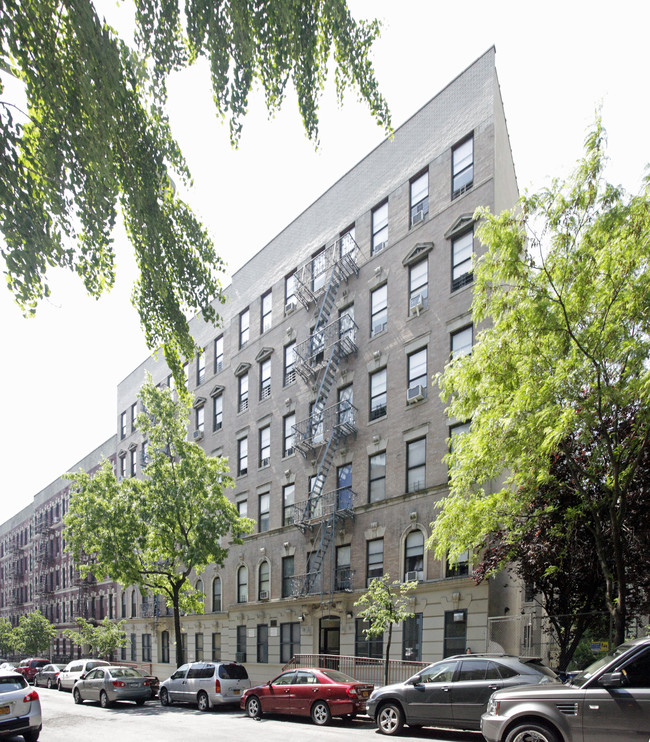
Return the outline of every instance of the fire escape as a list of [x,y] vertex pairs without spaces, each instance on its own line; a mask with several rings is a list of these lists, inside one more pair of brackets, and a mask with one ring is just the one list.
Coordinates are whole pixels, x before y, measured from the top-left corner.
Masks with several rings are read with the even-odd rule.
[[[294,523],[302,533],[314,533],[314,550],[310,555],[306,573],[293,577],[292,592],[294,597],[326,592],[323,577],[325,557],[334,538],[337,524],[354,516],[353,506],[354,494],[348,486],[324,493],[325,484],[340,442],[356,434],[356,409],[348,399],[330,403],[330,393],[338,374],[341,362],[357,351],[356,338],[357,326],[349,313],[335,319],[331,318],[340,286],[359,273],[359,249],[351,235],[347,234],[327,247],[299,269],[296,274],[296,289],[299,300],[308,311],[313,306],[316,319],[313,330],[308,339],[296,346],[296,371],[315,393],[309,417],[294,426],[294,445],[306,459],[309,455],[314,460],[316,472],[307,501],[296,503],[294,509]],[[329,593],[335,588],[333,581]]]

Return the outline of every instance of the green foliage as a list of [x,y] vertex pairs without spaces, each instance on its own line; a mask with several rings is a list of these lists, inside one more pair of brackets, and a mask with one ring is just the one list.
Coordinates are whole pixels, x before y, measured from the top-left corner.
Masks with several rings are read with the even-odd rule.
[[23,83],[28,110],[5,98],[0,101],[0,230],[5,240],[0,246],[10,290],[26,314],[33,314],[40,299],[49,295],[48,270],[56,265],[78,273],[89,294],[96,297],[114,284],[113,228],[120,208],[141,274],[132,295],[151,349],[164,346],[168,363],[177,372],[180,354],[191,355],[193,348],[186,317],[200,312],[206,321],[218,320],[212,300],[224,301],[219,276],[223,265],[209,236],[186,203],[176,196],[173,180],[189,184],[192,178],[172,133],[165,110],[167,76],[203,57],[209,61],[217,115],[230,118],[231,141],[237,143],[253,85],[261,84],[270,113],[280,107],[290,81],[297,91],[299,108],[308,136],[317,142],[319,97],[333,56],[339,100],[346,88],[356,88],[378,121],[389,130],[390,116],[375,79],[368,53],[379,31],[377,22],[354,22],[344,0],[317,0],[308,4],[284,0],[261,3],[241,0],[225,3],[135,1],[137,50],[130,48],[98,15],[91,0],[4,0],[0,5],[0,68]]
[[[430,543],[439,557],[482,546],[488,533],[505,529],[514,542],[531,523],[530,503],[540,488],[552,482],[551,463],[554,453],[563,452],[569,459],[570,486],[580,501],[566,517],[587,519],[608,588],[608,602],[620,638],[625,614],[625,567],[623,554],[615,552],[613,573],[604,532],[610,533],[616,551],[616,536],[625,526],[625,506],[650,429],[650,409],[647,404],[650,379],[650,180],[646,180],[641,194],[631,197],[603,180],[604,132],[599,119],[587,139],[585,156],[567,182],[555,181],[539,194],[523,196],[517,209],[495,216],[482,209],[475,215],[484,220],[477,234],[488,250],[475,265],[474,323],[482,326],[472,353],[447,365],[439,383],[451,418],[472,421],[468,434],[459,437],[447,459],[450,467],[450,492],[434,525]],[[568,457],[570,447],[580,454]]]
[[56,634],[56,628],[38,609],[33,612],[22,616],[21,615],[19,625],[15,630],[16,644],[16,648],[23,653],[27,655],[37,655],[49,653],[50,645]]
[[3,656],[7,656],[9,654],[13,654],[16,648],[17,639],[15,630],[11,623],[4,617],[0,617],[0,652]]
[[233,484],[224,459],[207,456],[201,447],[187,440],[187,423],[190,406],[188,398],[175,399],[169,389],[159,390],[149,377],[138,395],[146,412],[137,417],[137,426],[148,441],[148,460],[142,481],[133,477],[118,483],[110,463],[106,462],[93,477],[84,472],[66,475],[75,483],[76,490],[65,518],[66,546],[84,574],[91,573],[100,580],[108,577],[126,586],[133,585],[163,596],[174,611],[177,645],[177,653],[181,652],[180,629],[180,611],[195,612],[201,610],[199,600],[188,580],[190,573],[200,574],[211,562],[222,566],[228,550],[222,544],[229,534],[231,543],[242,543],[241,537],[252,530],[253,522],[239,516],[236,508],[223,493]]
[[86,648],[94,656],[95,654],[106,659],[118,649],[126,645],[127,637],[123,627],[127,621],[123,620],[115,622],[105,617],[102,622],[96,625],[81,617],[76,617],[77,630],[66,629],[63,635],[77,645]]

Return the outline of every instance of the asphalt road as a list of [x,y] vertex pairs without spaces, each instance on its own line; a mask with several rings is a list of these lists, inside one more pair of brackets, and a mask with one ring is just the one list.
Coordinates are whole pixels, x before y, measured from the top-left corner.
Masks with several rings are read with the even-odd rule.
[[[241,742],[345,742],[380,742],[386,738],[379,734],[368,718],[361,717],[351,722],[334,719],[329,727],[316,727],[310,720],[293,717],[263,717],[259,722],[248,718],[238,709],[220,709],[202,713],[190,706],[174,706],[163,708],[156,699],[141,707],[125,702],[108,709],[101,709],[98,704],[87,702],[79,706],[74,704],[71,693],[38,688],[43,714],[43,730],[38,742],[87,742],[92,739],[101,742],[199,742],[219,738]],[[431,729],[405,731],[400,740],[427,740],[431,742],[485,742],[479,733],[443,732]],[[22,737],[5,737],[6,742],[22,742]]]

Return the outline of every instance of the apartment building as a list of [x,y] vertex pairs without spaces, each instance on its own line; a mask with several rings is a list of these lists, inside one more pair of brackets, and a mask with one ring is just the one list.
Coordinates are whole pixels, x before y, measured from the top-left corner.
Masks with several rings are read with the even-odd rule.
[[[471,351],[475,330],[471,318],[472,266],[478,251],[473,214],[479,205],[499,211],[515,204],[517,187],[495,64],[495,50],[491,48],[314,202],[233,276],[219,329],[195,319],[191,329],[202,350],[187,367],[187,381],[195,402],[187,434],[213,456],[227,456],[236,487],[228,492],[240,513],[256,520],[256,532],[231,549],[224,567],[210,566],[192,581],[205,596],[205,614],[182,617],[188,659],[235,657],[246,662],[254,677],[263,679],[298,652],[381,657],[383,640],[366,641],[354,604],[372,578],[387,572],[395,579],[419,581],[411,602],[414,617],[398,627],[392,657],[430,662],[452,653],[488,648],[487,618],[519,610],[520,590],[506,579],[475,585],[469,574],[469,554],[455,565],[436,559],[425,547],[438,502],[447,494],[448,470],[442,459],[455,437],[466,429],[466,421],[448,419],[431,379],[453,358]],[[121,659],[149,663],[163,677],[174,662],[172,618],[162,599],[108,585],[76,585],[79,603],[89,616],[126,618],[129,641]],[[61,482],[55,492],[42,493],[32,515],[24,511],[0,528],[1,614],[13,616],[35,604],[43,573],[34,559],[52,539],[37,535],[37,518],[61,497],[60,515],[68,492]],[[138,410],[137,393],[148,371],[159,385],[169,383],[169,369],[151,356],[117,387],[117,434],[89,458],[111,457],[119,477],[141,476],[145,444],[134,423]],[[56,544],[46,595],[52,596],[50,614],[62,627],[75,609],[69,596],[75,568],[59,556],[67,587],[57,580]],[[9,582],[8,551],[22,559],[23,582]],[[56,653],[70,651],[59,640]]]

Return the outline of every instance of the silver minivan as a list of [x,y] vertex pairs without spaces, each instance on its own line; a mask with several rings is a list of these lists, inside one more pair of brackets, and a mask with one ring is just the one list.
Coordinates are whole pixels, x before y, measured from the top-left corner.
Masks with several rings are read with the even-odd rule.
[[80,677],[96,667],[110,665],[111,663],[107,661],[96,659],[78,659],[70,662],[60,673],[57,680],[57,687],[59,691],[66,690],[72,690],[75,683]]
[[197,704],[199,711],[206,711],[215,706],[226,704],[239,704],[242,691],[250,687],[250,681],[245,667],[239,663],[226,661],[206,662],[189,663],[182,665],[167,679],[161,683],[159,693],[160,702],[164,707],[174,702]]

